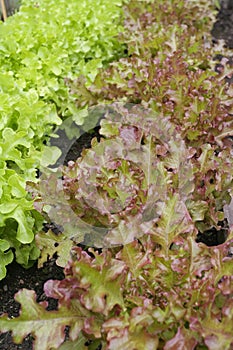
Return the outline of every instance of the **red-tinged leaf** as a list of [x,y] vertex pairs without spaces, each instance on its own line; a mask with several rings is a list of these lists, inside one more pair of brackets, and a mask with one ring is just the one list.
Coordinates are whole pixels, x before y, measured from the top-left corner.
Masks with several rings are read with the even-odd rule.
[[64,306],[57,311],[46,311],[46,305],[41,305],[36,303],[36,296],[34,291],[24,289],[16,294],[15,300],[21,304],[21,309],[20,316],[10,320],[6,315],[0,316],[0,325],[1,333],[12,331],[13,338],[16,344],[20,344],[27,335],[32,334],[35,339],[34,346],[34,350],[47,350],[51,348],[58,348],[63,342],[65,338],[65,327],[68,326],[75,330],[77,339],[84,323],[83,316],[71,309],[67,308]]
[[168,250],[171,244],[176,237],[183,233],[190,232],[194,230],[193,224],[185,205],[181,200],[180,202],[178,194],[174,196],[168,200],[162,208],[162,212],[161,219],[158,221],[157,228],[153,229],[152,233],[157,243],[161,245],[164,252],[168,256]]
[[231,295],[229,295],[228,299],[224,306],[223,306],[222,311],[223,315],[227,318],[225,319],[233,319],[233,298],[232,300]]
[[102,271],[98,275],[98,279],[96,279],[96,270],[90,266],[82,262],[79,262],[76,267],[76,272],[81,275],[80,286],[81,288],[89,284],[88,289],[84,292],[80,298],[82,303],[88,310],[92,310],[94,312],[99,312],[105,315],[111,310],[112,310],[114,306],[118,305],[124,308],[124,303],[122,295],[120,289],[120,278],[119,277],[113,281],[109,280],[110,276],[108,274],[108,266],[104,267]]
[[204,341],[207,346],[209,350],[217,350],[222,349],[226,350],[231,349],[231,345],[229,341],[227,343],[226,340],[224,337],[220,339],[215,335],[210,335],[206,337]]
[[104,244],[107,246],[124,245],[128,244],[133,241],[137,238],[149,232],[152,226],[152,224],[151,223],[147,224],[142,224],[142,217],[139,213],[138,215],[133,217],[131,221],[122,220],[118,225],[116,228],[111,229],[105,237],[104,240]]
[[[233,288],[233,275],[229,276],[226,276],[222,277],[222,278],[219,283],[218,286],[221,291],[222,291],[223,295],[231,295]],[[232,265],[232,260],[231,263]]]
[[190,325],[190,329],[194,330],[200,334],[203,338],[206,344],[210,350],[215,349],[231,349],[232,345],[233,345],[233,341],[232,337],[233,331],[232,313],[228,317],[224,317],[224,314],[219,320],[219,316],[209,312],[207,309],[205,315],[201,320],[193,319]]
[[139,276],[142,272],[144,267],[150,265],[151,263],[150,250],[149,250],[144,253],[138,242],[136,240],[131,243],[124,246],[122,250],[117,254],[117,258],[122,260],[126,263],[127,267],[134,277],[135,278],[139,277]]
[[77,340],[73,341],[67,341],[62,344],[58,349],[59,350],[75,350],[73,349],[82,350],[90,350],[87,348],[89,347],[85,345],[87,342],[87,338],[85,338],[81,332]]
[[216,284],[220,281],[225,277],[231,277],[233,274],[233,270],[232,259],[229,255],[230,248],[233,242],[232,238],[230,240],[225,242],[219,246],[215,247],[211,250],[211,264],[214,270],[214,283]]
[[[67,277],[67,278],[60,281],[61,280],[48,280],[45,284],[44,286],[44,290],[47,296],[52,298],[59,299],[60,303],[69,305],[72,300],[73,299],[78,298],[78,297],[83,290],[79,288],[78,281],[76,278],[72,277]],[[88,311],[84,313],[84,309],[81,311],[85,314],[85,317],[89,317],[91,315]],[[82,309],[80,305],[76,305],[77,308],[81,308]]]
[[[83,307],[93,312],[101,313],[106,316],[115,306],[125,309],[121,287],[124,282],[125,277],[124,273],[125,265],[122,261],[112,258],[110,252],[105,251],[101,254],[95,253],[95,258],[93,259],[86,253],[82,252],[80,248],[73,249],[73,254],[77,253],[78,261],[71,262],[67,268],[67,272],[71,277],[63,282],[57,283],[57,299],[60,292],[63,299],[65,297],[67,292],[69,296],[69,289],[74,291],[69,297],[75,297],[79,299]],[[53,288],[50,286],[47,288],[49,295],[53,294]]]
[[131,313],[131,317],[127,320],[126,318],[110,319],[103,324],[103,328],[107,334],[107,338],[108,342],[107,349],[110,350],[118,349],[127,350],[141,350],[145,349],[152,350],[156,350],[159,344],[157,334],[150,334],[148,327],[153,324],[153,318],[143,306],[138,308],[134,308]]
[[102,323],[100,319],[98,324],[94,316],[88,318],[87,318],[86,318],[84,322],[84,326],[83,331],[87,334],[93,335],[96,339],[101,338],[101,329]]
[[119,333],[118,337],[111,339],[106,349],[109,350],[121,349],[124,350],[145,350],[143,349],[152,350],[156,350],[158,347],[158,339],[156,335],[152,336],[147,334],[147,332],[143,329],[139,332],[131,334],[129,333],[130,332],[126,329]]
[[208,271],[212,269],[211,258],[211,251],[204,244],[200,244],[196,243],[193,239],[189,239],[190,259],[190,265],[189,269],[190,273],[190,276],[196,276],[200,277],[203,276],[204,271]]
[[165,350],[193,350],[197,344],[197,342],[196,340],[190,331],[183,328],[179,327],[177,332],[175,336],[165,344],[164,349]]
[[141,130],[134,126],[127,126],[120,129],[120,136],[127,147],[132,147],[132,144],[140,143],[143,135],[142,130]]
[[224,213],[226,218],[227,218],[229,226],[233,226],[233,199],[232,199],[229,205],[225,205],[223,209],[224,209]]

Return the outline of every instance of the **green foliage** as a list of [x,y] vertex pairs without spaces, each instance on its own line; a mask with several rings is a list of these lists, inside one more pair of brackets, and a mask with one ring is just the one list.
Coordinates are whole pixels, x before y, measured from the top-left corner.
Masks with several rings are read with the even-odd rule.
[[66,265],[69,259],[69,254],[71,249],[73,245],[73,243],[71,240],[67,240],[67,237],[61,234],[57,235],[50,230],[46,233],[42,231],[40,232],[36,235],[36,241],[38,249],[39,247],[40,252],[40,256],[38,264],[38,268],[42,267],[44,262],[45,262],[50,258],[52,258],[55,253],[56,253],[58,257],[56,261],[57,265],[63,267]]
[[142,235],[151,231],[157,223],[160,227],[154,234],[166,253],[175,236],[180,232],[176,226],[182,222],[182,233],[191,229],[189,215],[186,211],[185,203],[189,198],[192,203],[193,181],[193,165],[188,159],[191,155],[172,123],[137,105],[114,104],[105,108],[105,117],[101,122],[100,134],[104,137],[99,144],[94,139],[91,148],[85,151],[77,162],[72,162],[63,168],[63,186],[60,186],[60,172],[43,177],[40,182],[38,198],[41,202],[41,211],[51,205],[51,210],[47,214],[56,222],[64,227],[64,235],[72,237],[78,242],[84,240],[85,244],[99,247],[126,244]]
[[[16,299],[21,303],[22,311],[19,317],[10,321],[6,314],[0,317],[0,331],[12,331],[15,342],[20,343],[30,332],[35,339],[35,350],[68,350],[72,348],[95,350],[100,346],[103,350],[156,349],[231,349],[233,345],[232,263],[233,237],[232,224],[227,231],[227,236],[223,244],[211,247],[196,242],[197,233],[211,228],[220,229],[220,221],[224,219],[223,206],[230,201],[233,178],[232,150],[226,142],[232,131],[232,90],[222,84],[230,69],[225,61],[225,71],[219,75],[212,72],[211,57],[214,51],[204,37],[209,29],[213,15],[211,1],[153,1],[129,2],[122,41],[127,43],[130,56],[122,59],[101,70],[90,83],[90,77],[81,76],[75,81],[67,80],[77,107],[91,107],[103,103],[106,109],[105,117],[101,122],[102,141],[93,140],[91,148],[84,151],[79,159],[62,168],[63,178],[57,177],[55,173],[43,179],[34,194],[37,198],[37,207],[47,215],[49,204],[63,225],[65,231],[57,238],[50,232],[37,234],[37,244],[42,250],[42,262],[57,250],[61,264],[69,260],[64,270],[65,277],[62,281],[52,280],[46,282],[44,289],[46,296],[58,299],[58,311],[47,311],[45,304],[36,304],[34,293],[24,290],[17,294]],[[66,237],[73,238],[74,243],[92,244],[103,249],[74,247],[66,258]],[[69,326],[69,340],[65,341],[65,326]],[[14,212],[15,208],[13,203],[6,210]],[[74,229],[71,212],[76,220]],[[8,247],[3,241],[3,251]]]
[[[1,327],[2,332],[10,326],[13,332],[14,339],[16,343],[20,343],[26,335],[32,332],[35,337],[38,341],[35,342],[35,349],[51,349],[52,347],[57,348],[62,342],[64,338],[63,333],[65,327],[68,323],[72,331],[78,335],[84,321],[83,317],[77,315],[76,319],[74,319],[72,310],[65,308],[60,308],[58,317],[57,312],[50,312],[46,311],[46,303],[37,304],[35,300],[36,299],[35,292],[23,289],[15,298],[18,302],[25,305],[21,312],[20,318],[12,320],[6,319],[2,322]],[[76,313],[79,310],[75,310]]]
[[[221,73],[214,73],[212,58],[218,50],[210,46],[206,32],[210,26],[213,15],[213,10],[210,3],[192,1],[187,4],[177,0],[166,3],[158,1],[150,1],[143,3],[130,2],[126,12],[128,16],[122,41],[127,42],[130,56],[113,63],[106,69],[100,71],[92,85],[87,86],[85,79],[78,78],[74,81],[69,81],[71,89],[78,97],[76,102],[79,107],[92,106],[98,103],[109,103],[119,101],[141,105],[152,110],[159,121],[163,120],[175,125],[175,130],[180,136],[189,150],[190,156],[180,154],[179,157],[192,158],[195,189],[193,196],[195,203],[187,200],[186,204],[198,228],[201,232],[216,225],[221,218],[224,202],[230,202],[229,191],[232,186],[232,160],[231,149],[223,146],[227,137],[232,134],[232,89],[227,85],[221,83],[233,73],[228,61],[223,62],[223,68]],[[178,154],[179,146],[176,151]]]
[[[15,248],[17,261],[28,267],[39,255],[39,249],[35,247],[34,236],[36,231],[40,228],[41,218],[33,211],[33,200],[26,191],[26,181],[36,182],[36,169],[40,166],[44,142],[51,133],[55,126],[61,124],[62,119],[72,115],[78,124],[84,123],[84,119],[77,118],[78,111],[65,83],[65,78],[72,78],[81,73],[91,82],[95,78],[98,68],[104,67],[111,61],[123,55],[124,45],[118,42],[117,35],[122,29],[122,0],[113,1],[97,0],[68,1],[63,0],[55,1],[45,0],[36,2],[28,0],[23,2],[19,12],[0,25],[0,63],[1,67],[0,78],[0,188],[0,237],[6,249]],[[0,278],[5,276],[5,266],[10,260],[10,250],[1,261],[2,272]],[[50,158],[57,158],[56,149],[50,149]],[[46,158],[41,163],[45,164]]]
[[[194,348],[198,345],[206,345],[208,349],[217,348],[231,349],[232,343],[232,259],[229,255],[229,249],[233,248],[232,233],[231,238],[221,246],[208,249],[203,245],[197,244],[190,235],[188,239],[179,237],[174,240],[174,245],[166,258],[158,248],[151,235],[137,241],[132,242],[116,250],[105,250],[100,254],[91,249],[85,252],[80,248],[73,248],[72,253],[72,258],[66,267],[65,272],[66,278],[61,281],[47,281],[44,288],[47,296],[58,299],[59,307],[57,311],[46,311],[45,304],[36,304],[34,292],[23,290],[17,294],[16,299],[22,306],[21,316],[10,321],[5,314],[0,319],[0,325],[1,331],[12,330],[15,343],[20,343],[27,334],[31,333],[35,339],[34,348],[43,350],[54,349],[69,349],[78,344],[81,349],[95,349],[101,344],[103,349],[174,349],[181,344],[184,349]],[[64,325],[70,326],[69,335],[70,339],[58,348],[65,338]]]

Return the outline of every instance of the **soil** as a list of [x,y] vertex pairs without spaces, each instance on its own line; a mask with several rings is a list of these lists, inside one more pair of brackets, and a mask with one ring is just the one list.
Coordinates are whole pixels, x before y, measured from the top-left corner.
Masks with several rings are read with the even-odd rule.
[[219,11],[217,16],[216,21],[211,32],[213,39],[213,41],[224,39],[226,46],[230,48],[231,49],[233,49],[233,0],[222,0],[221,2],[220,0],[221,6],[220,11]]
[[[55,257],[44,264],[42,268],[38,269],[36,263],[31,268],[27,269],[23,268],[15,262],[7,266],[7,277],[0,282],[0,314],[7,313],[11,316],[16,317],[19,313],[19,309],[20,305],[13,299],[16,292],[23,288],[27,288],[36,292],[38,301],[47,300],[49,304],[48,306],[48,310],[56,309],[57,303],[55,299],[47,298],[46,297],[43,291],[44,282],[50,279],[57,279],[61,280],[64,276],[62,268],[58,267],[55,262]],[[233,0],[221,0],[221,8],[217,16],[216,21],[211,32],[213,38],[213,42],[220,39],[224,39],[226,44],[229,48],[233,48]],[[10,333],[5,333],[0,335],[0,350],[16,350],[20,349],[25,350],[33,350],[32,342],[33,340],[31,336],[26,337],[22,344],[18,345],[13,343]],[[221,244],[222,242],[223,233],[227,231],[227,223],[223,222],[221,231],[210,230],[204,234],[199,234],[197,240],[211,246]],[[65,160],[65,164],[69,160],[75,160],[80,154],[82,149],[90,147],[90,141],[93,136],[93,134],[85,134],[73,146]],[[56,234],[59,229],[52,222],[45,227],[45,229],[52,228]],[[98,135],[98,128],[94,133],[94,137]]]

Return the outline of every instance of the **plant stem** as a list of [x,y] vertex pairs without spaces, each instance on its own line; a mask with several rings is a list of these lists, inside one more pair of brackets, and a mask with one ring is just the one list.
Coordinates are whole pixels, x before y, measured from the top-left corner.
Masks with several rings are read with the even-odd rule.
[[4,0],[0,0],[2,10],[3,20],[6,21],[7,17],[7,15],[6,8]]

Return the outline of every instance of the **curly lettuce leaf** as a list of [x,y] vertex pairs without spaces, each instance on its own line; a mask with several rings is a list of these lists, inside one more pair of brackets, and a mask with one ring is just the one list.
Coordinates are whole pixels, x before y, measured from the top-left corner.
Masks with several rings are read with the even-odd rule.
[[23,289],[15,295],[15,300],[21,304],[21,311],[20,316],[14,319],[10,319],[5,315],[0,316],[0,324],[1,332],[11,331],[15,343],[20,344],[27,335],[31,334],[34,338],[34,350],[45,350],[53,348],[58,348],[63,342],[65,338],[65,326],[70,326],[72,332],[78,336],[84,322],[84,318],[76,311],[76,317],[74,314],[74,310],[64,307],[60,308],[59,311],[46,311],[46,303],[36,304],[36,296],[34,291]]

